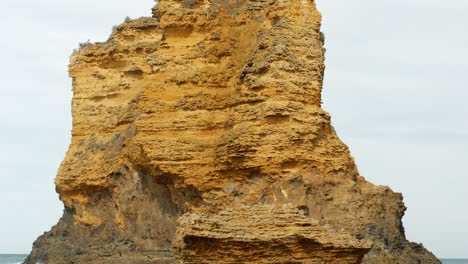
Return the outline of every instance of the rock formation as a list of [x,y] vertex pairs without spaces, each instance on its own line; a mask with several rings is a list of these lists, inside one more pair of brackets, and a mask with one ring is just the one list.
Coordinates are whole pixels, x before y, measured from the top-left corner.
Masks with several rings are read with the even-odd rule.
[[422,246],[406,241],[401,220],[405,210],[401,194],[393,192],[387,187],[373,185],[360,176],[347,147],[337,136],[330,122],[330,115],[321,108],[321,92],[324,73],[324,37],[320,31],[321,17],[312,0],[160,0],[153,10],[153,17],[132,20],[117,27],[107,42],[90,45],[72,54],[69,71],[74,83],[72,142],[56,178],[56,188],[65,206],[64,214],[59,223],[37,240],[26,264],[101,263],[377,263],[441,263]]

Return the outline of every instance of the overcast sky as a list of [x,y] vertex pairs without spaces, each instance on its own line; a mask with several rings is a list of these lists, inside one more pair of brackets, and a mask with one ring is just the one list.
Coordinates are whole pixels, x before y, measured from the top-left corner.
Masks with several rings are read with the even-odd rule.
[[[468,0],[317,0],[324,17],[323,30],[326,36],[327,64],[324,92],[324,108],[332,114],[334,125],[339,135],[350,147],[362,175],[375,184],[390,185],[393,190],[403,193],[408,210],[404,218],[407,236],[411,240],[422,243],[439,257],[468,257],[468,80]],[[0,45],[0,134],[0,253],[28,253],[35,238],[58,221],[63,207],[54,190],[53,179],[70,141],[71,117],[70,111],[71,81],[67,76],[68,57],[80,41],[106,41],[113,25],[121,23],[127,15],[131,17],[149,16],[153,2],[149,0],[66,0],[21,1],[13,0],[2,0],[0,4],[0,25],[2,29]]]

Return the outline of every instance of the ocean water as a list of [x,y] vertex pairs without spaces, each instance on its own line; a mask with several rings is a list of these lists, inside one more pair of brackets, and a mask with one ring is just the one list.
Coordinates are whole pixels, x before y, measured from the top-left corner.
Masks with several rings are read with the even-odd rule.
[[0,264],[18,264],[23,262],[28,255],[20,254],[0,254]]
[[[19,264],[23,262],[21,261],[24,261],[27,256],[28,255],[20,254],[0,254],[0,264]],[[468,264],[468,259],[441,259],[441,261],[445,264]]]
[[468,259],[441,259],[441,260],[443,263],[444,264],[468,264]]

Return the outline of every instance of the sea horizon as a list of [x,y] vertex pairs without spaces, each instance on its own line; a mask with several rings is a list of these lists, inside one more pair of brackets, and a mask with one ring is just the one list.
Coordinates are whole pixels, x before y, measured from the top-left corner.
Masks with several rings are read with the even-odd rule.
[[[0,254],[0,264],[21,264],[26,258],[29,254]],[[439,260],[441,260],[443,264],[468,264],[468,258],[439,258]]]

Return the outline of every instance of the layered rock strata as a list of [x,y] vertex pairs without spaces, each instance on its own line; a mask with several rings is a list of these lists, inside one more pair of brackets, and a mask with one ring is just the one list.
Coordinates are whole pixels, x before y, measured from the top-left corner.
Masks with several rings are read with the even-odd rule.
[[330,122],[330,115],[321,108],[321,92],[324,73],[324,38],[320,30],[321,17],[313,0],[160,0],[153,10],[154,17],[136,19],[118,26],[107,42],[91,45],[72,55],[69,72],[73,80],[73,119],[72,142],[56,178],[57,191],[65,206],[64,215],[56,226],[39,238],[25,263],[57,264],[62,263],[398,263],[440,263],[429,251],[406,240],[401,220],[405,210],[401,194],[393,192],[387,187],[373,185],[360,176],[347,147],[337,136]]
[[189,213],[182,216],[178,219],[179,226],[174,245],[177,251],[177,256],[181,263],[220,263],[220,259],[225,263],[312,263],[334,264],[361,263],[364,254],[368,252],[371,246],[370,242],[360,241],[347,234],[339,234],[307,216],[296,208],[291,208],[287,206],[280,208],[273,206],[258,206],[240,207],[221,211],[214,215],[197,214]]

